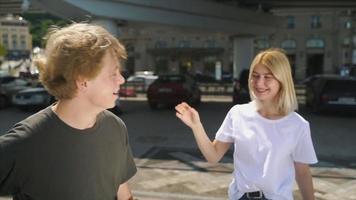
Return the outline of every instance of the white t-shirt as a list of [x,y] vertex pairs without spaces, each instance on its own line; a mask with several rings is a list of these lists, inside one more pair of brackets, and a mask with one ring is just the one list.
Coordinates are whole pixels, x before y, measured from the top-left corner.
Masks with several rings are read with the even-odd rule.
[[317,162],[316,156],[312,142],[310,131],[309,123],[297,113],[293,112],[279,119],[272,120],[262,117],[257,111],[255,103],[252,102],[248,104],[238,105],[231,108],[216,135],[216,140],[223,142],[234,143],[234,165],[233,180],[229,188],[229,199],[234,200],[239,199],[245,192],[262,191],[268,199],[279,200],[289,200],[293,199],[292,192],[295,176],[294,162],[312,164]]

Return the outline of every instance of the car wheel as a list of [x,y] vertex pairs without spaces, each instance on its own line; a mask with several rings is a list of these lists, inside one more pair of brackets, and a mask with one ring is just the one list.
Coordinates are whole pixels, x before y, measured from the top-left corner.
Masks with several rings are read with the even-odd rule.
[[314,101],[311,106],[312,112],[315,113],[319,113],[320,112],[320,108],[319,104],[315,101]]
[[151,102],[150,101],[148,102],[151,109],[157,109],[157,103]]
[[30,107],[28,106],[17,106],[18,109],[22,111],[26,112],[30,111]]
[[199,105],[201,102],[201,95],[198,95],[196,99],[194,100],[194,104],[197,105]]
[[0,96],[0,109],[4,108],[6,106],[7,102],[6,101],[6,97],[4,96]]

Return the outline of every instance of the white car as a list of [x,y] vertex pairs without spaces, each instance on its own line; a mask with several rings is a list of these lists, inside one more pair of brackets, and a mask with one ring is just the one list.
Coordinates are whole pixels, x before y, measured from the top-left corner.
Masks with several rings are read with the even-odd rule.
[[158,77],[159,76],[151,75],[133,75],[128,78],[126,82],[127,82],[127,85],[134,86],[137,92],[143,92],[147,91],[148,88],[150,84],[152,84]]
[[45,88],[41,87],[35,87],[33,88],[29,88],[22,90],[15,94],[12,98],[12,104],[16,106],[22,110],[27,110],[37,108],[42,108],[48,106],[55,101],[55,98],[47,92]]

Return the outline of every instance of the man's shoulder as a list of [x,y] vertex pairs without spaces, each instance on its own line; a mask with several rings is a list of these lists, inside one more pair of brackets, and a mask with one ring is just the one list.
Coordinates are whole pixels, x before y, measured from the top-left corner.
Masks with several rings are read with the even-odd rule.
[[[102,117],[102,120],[100,120],[104,123],[110,127],[112,126],[117,127],[121,129],[126,129],[126,126],[122,119],[110,111],[106,110],[105,110],[101,113]],[[108,124],[105,123],[110,123]]]
[[39,130],[45,129],[49,117],[48,114],[48,108],[45,109],[40,111],[15,124],[13,127],[8,130],[6,134],[0,137],[0,142],[3,144],[7,142],[14,141],[20,141],[33,136],[34,134],[39,132]]

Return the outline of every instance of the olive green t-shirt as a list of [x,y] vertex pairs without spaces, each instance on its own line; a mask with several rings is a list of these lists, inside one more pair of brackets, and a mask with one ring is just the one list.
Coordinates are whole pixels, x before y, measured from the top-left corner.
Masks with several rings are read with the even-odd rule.
[[57,115],[49,107],[16,124],[6,135],[0,136],[0,195],[13,195],[15,200],[115,200],[119,185],[127,181],[136,173],[136,169],[128,141],[127,129],[120,119],[108,111],[104,111],[98,115],[96,123],[92,128],[81,130],[72,128],[59,119]]

